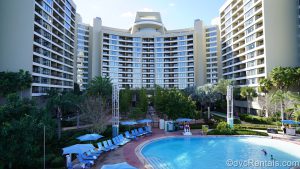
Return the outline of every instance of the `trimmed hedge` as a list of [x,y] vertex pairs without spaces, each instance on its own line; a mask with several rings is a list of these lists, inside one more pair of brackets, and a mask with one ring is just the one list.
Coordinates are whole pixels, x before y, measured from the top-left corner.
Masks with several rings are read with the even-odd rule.
[[254,131],[248,130],[234,130],[236,129],[230,130],[226,130],[222,131],[218,130],[214,129],[216,130],[212,130],[207,133],[207,135],[251,135],[264,136],[268,136],[268,134],[267,133]]
[[266,118],[268,117],[263,117],[251,115],[244,114],[240,114],[240,116],[239,114],[240,120],[251,123],[258,124],[272,124],[274,121],[274,119],[270,117]]

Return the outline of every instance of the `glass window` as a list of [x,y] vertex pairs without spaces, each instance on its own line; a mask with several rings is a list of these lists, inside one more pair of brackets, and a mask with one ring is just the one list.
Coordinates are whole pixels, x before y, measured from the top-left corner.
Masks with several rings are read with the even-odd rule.
[[43,9],[49,13],[52,14],[52,8],[44,2],[43,3]]
[[246,27],[252,24],[254,20],[254,17],[253,17],[249,19],[243,24],[245,24],[245,28]]
[[245,13],[244,18],[245,16],[245,19],[249,18],[254,12],[254,8],[252,8],[252,9]]
[[178,40],[184,40],[185,39],[184,36],[180,36],[179,35]]
[[245,34],[247,35],[251,33],[254,29],[254,26],[253,26],[249,27],[249,28],[245,30]]
[[254,40],[255,38],[255,34],[253,34],[247,37],[246,38],[246,43],[247,43]]
[[254,47],[255,49],[255,43],[252,43],[246,46],[246,51],[249,50],[253,49]]
[[133,40],[134,41],[140,42],[141,40],[142,39],[138,37],[134,37]]
[[162,37],[157,37],[156,40],[157,42],[161,42],[162,41]]
[[116,35],[111,35],[111,39],[118,39],[118,36]]

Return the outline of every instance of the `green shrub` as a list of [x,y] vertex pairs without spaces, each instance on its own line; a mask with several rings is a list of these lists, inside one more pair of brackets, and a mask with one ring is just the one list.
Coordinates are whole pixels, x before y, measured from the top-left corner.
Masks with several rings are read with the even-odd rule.
[[237,135],[253,135],[264,136],[268,136],[268,134],[263,132],[254,131],[250,130],[236,130]]
[[241,120],[247,122],[257,124],[272,124],[274,122],[274,118],[270,117],[266,118],[268,117],[263,117],[251,115],[244,114],[240,114],[239,116]]
[[234,119],[234,124],[241,124],[241,120],[239,119]]
[[51,166],[57,168],[55,167],[60,167],[64,166],[64,161],[63,157],[59,156],[58,156],[51,161]]
[[236,135],[236,134],[235,130],[221,130],[223,131],[218,130],[214,129],[216,130],[212,130],[207,133],[207,135]]

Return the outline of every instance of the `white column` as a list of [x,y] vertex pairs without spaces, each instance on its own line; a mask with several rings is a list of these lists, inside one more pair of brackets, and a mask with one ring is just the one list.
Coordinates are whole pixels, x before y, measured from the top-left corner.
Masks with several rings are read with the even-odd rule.
[[233,125],[233,87],[234,86],[231,85],[227,86],[227,98],[226,96],[227,100],[227,123],[232,129]]

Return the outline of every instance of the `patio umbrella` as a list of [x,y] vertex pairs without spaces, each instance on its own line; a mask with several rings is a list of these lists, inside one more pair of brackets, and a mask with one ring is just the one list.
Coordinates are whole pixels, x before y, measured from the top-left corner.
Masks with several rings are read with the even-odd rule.
[[282,120],[281,122],[285,124],[300,124],[300,122],[297,122],[293,120]]
[[141,119],[143,120],[139,120],[136,122],[141,123],[149,123],[153,121],[150,119]]
[[121,125],[129,125],[127,126],[135,125],[138,123],[134,121],[124,121],[119,123],[121,123]]
[[180,118],[176,119],[176,122],[189,122],[193,119],[185,118]]
[[90,150],[94,149],[95,147],[91,144],[77,144],[67,147],[63,148],[63,155],[66,154],[81,154]]
[[105,165],[102,166],[101,169],[137,169],[137,168],[130,165],[126,162],[122,162],[122,163],[113,164]]
[[90,141],[97,140],[103,137],[102,135],[97,134],[93,133],[95,134],[87,134],[77,137],[78,140],[83,141]]

